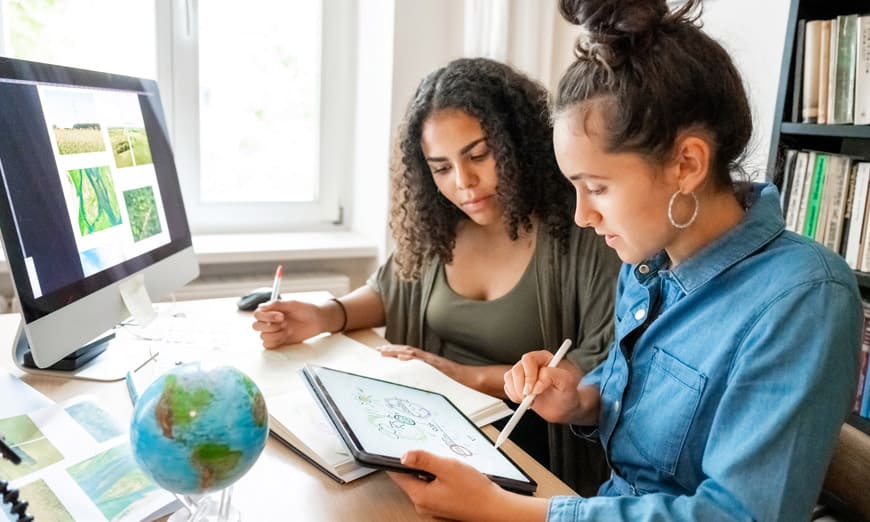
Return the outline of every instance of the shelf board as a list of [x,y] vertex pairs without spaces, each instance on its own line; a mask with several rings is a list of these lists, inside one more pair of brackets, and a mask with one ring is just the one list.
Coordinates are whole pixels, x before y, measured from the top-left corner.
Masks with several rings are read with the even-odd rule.
[[781,134],[788,135],[798,135],[821,136],[848,138],[866,138],[870,139],[870,126],[864,125],[838,125],[816,124],[810,124],[783,122],[780,129]]
[[858,282],[859,287],[862,288],[870,289],[870,273],[854,270],[854,273]]
[[848,416],[847,423],[851,425],[865,434],[870,435],[870,419],[865,418],[853,413]]

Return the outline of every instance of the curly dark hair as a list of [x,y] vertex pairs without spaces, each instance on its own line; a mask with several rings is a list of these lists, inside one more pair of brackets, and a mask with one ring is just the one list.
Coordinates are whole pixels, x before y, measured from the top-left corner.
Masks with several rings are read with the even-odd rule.
[[393,170],[390,224],[397,246],[394,258],[398,276],[406,281],[418,279],[424,264],[435,257],[446,263],[451,262],[458,224],[469,217],[438,192],[421,146],[422,129],[429,116],[440,110],[457,109],[479,121],[496,164],[498,180],[496,194],[504,208],[504,222],[511,239],[517,240],[520,229],[530,231],[534,213],[553,237],[565,244],[571,227],[574,204],[570,183],[559,173],[553,150],[547,89],[505,64],[482,58],[455,60],[426,76],[421,82],[406,112],[399,138],[401,161]]
[[636,152],[660,162],[668,158],[679,133],[688,130],[697,130],[708,134],[714,146],[712,164],[713,183],[718,189],[738,188],[731,178],[731,172],[743,173],[742,163],[752,131],[752,115],[739,72],[723,47],[700,29],[701,0],[689,0],[671,13],[665,0],[560,0],[560,12],[566,20],[582,28],[574,49],[576,59],[564,74],[558,86],[554,107],[555,115],[571,110],[588,111],[593,105],[600,108],[607,123],[606,142],[610,152]]

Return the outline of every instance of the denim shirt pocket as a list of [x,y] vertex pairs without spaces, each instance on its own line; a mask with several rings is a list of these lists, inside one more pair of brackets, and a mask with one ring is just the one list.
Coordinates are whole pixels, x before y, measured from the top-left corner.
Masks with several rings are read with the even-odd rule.
[[637,402],[626,423],[627,434],[641,455],[649,461],[657,470],[671,475],[675,473],[679,457],[685,442],[701,398],[707,379],[705,375],[692,368],[660,348],[656,348],[653,356]]

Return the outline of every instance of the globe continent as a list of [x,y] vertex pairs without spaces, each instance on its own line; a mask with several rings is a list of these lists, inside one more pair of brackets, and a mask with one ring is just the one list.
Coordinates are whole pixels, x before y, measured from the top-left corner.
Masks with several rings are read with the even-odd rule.
[[222,489],[236,481],[250,469],[263,449],[268,433],[268,416],[264,398],[256,384],[246,375],[233,367],[209,365],[202,363],[189,363],[178,366],[161,376],[146,389],[135,406],[131,426],[131,445],[135,459],[146,474],[164,489],[181,494],[200,494]]

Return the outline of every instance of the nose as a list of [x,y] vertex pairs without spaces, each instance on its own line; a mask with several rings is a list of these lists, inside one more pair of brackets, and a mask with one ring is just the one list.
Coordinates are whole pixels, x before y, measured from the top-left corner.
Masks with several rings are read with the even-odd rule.
[[594,227],[600,220],[600,215],[590,203],[589,198],[582,192],[584,191],[578,189],[576,192],[576,205],[574,219],[576,225],[583,228]]
[[479,179],[471,166],[461,164],[457,164],[455,168],[455,183],[457,188],[462,189],[466,189],[475,186]]

